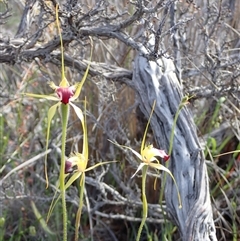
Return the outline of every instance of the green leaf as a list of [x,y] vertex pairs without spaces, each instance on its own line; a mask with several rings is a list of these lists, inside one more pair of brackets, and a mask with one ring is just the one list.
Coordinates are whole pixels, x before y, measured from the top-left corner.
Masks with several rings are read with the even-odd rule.
[[41,226],[45,232],[51,235],[55,235],[55,233],[50,230],[47,224],[38,210],[34,202],[32,200],[31,202],[31,206],[34,213],[38,221],[40,222]]
[[[85,82],[86,79],[90,68],[90,62],[89,63],[86,70],[84,75],[81,81],[82,82],[79,82],[76,86],[76,90],[74,96],[71,98],[73,101],[77,99],[79,96],[81,92],[82,87]],[[92,57],[93,47],[93,42],[91,37],[89,37],[91,46],[90,59],[91,62]]]

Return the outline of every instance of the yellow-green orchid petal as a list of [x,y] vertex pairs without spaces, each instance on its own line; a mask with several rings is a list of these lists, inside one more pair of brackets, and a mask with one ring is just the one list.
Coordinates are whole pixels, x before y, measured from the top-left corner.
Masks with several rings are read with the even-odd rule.
[[141,156],[138,152],[137,152],[131,148],[128,149],[131,150],[134,155],[138,157],[142,162],[143,160],[142,154]]
[[79,96],[81,92],[82,87],[84,83],[84,81],[82,78],[81,82],[74,85],[75,91],[75,92],[72,98],[71,97],[71,101],[75,101]]
[[[62,88],[69,87],[70,86],[68,81],[65,76],[66,75],[62,76],[62,79],[59,85],[59,87],[64,87]],[[63,73],[64,73],[64,72],[63,71]]]
[[149,166],[159,170],[165,171],[166,172],[170,175],[174,182],[177,190],[179,202],[179,208],[182,208],[182,206],[180,194],[176,181],[170,170],[164,166],[160,164],[154,163],[149,163]]
[[65,87],[69,87],[69,83],[65,76],[64,65],[64,57],[63,44],[61,32],[60,27],[59,21],[58,10],[58,5],[56,5],[56,21],[57,27],[59,34],[60,39],[61,53],[61,62],[62,72],[61,70],[62,76],[61,81],[59,86],[65,88]]
[[147,164],[143,162],[141,163],[140,164],[137,169],[135,173],[133,174],[131,178],[133,178],[146,164],[147,166]]
[[77,162],[78,172],[85,172],[87,165],[88,161],[84,155],[80,153],[77,153],[78,160]]
[[65,185],[64,189],[65,187],[65,190],[71,186],[73,182],[79,178],[81,176],[82,172],[75,172],[70,178]]
[[47,141],[46,139],[47,144],[45,145],[47,145],[46,150],[48,147],[48,143],[50,132],[50,130],[51,122],[55,114],[57,109],[61,104],[61,102],[58,102],[58,103],[50,107],[48,111],[47,128]]
[[143,149],[142,153],[141,153],[143,157],[146,162],[151,162],[153,158],[154,157],[158,156],[162,158],[166,161],[170,158],[169,157],[165,152],[164,150],[161,150],[153,147],[153,145],[149,145],[147,146]]
[[[46,152],[48,148],[49,140],[50,130],[51,122],[56,112],[56,108],[57,109],[59,105],[60,107],[61,102],[58,102],[58,103],[50,107],[49,111],[48,109],[47,129],[46,146]],[[45,155],[45,174],[47,186],[48,188],[48,184],[47,167],[47,155]]]
[[[52,200],[48,211],[46,221],[48,222],[53,211],[55,207],[61,196],[60,194],[59,196],[58,194],[59,190],[58,187],[59,189],[59,182],[56,189]],[[57,194],[58,196],[57,198]]]
[[115,145],[121,147],[125,148],[129,150],[142,161],[143,161],[142,155],[138,153],[138,152],[127,146],[121,145],[120,145],[116,142],[114,142],[110,140],[107,141],[109,141]]
[[164,171],[168,173],[173,177],[171,171],[167,168],[161,164],[159,163],[149,163],[149,166],[157,169],[160,170]]
[[29,97],[32,97],[37,98],[50,100],[57,101],[59,101],[59,98],[55,96],[51,95],[45,95],[35,94],[29,93],[25,93],[23,94]]
[[148,164],[150,162],[154,162],[155,160],[158,164],[159,163],[158,159],[156,157],[152,157],[149,161]]
[[156,155],[156,151],[154,149],[152,145],[148,145],[150,146],[146,146],[143,150],[141,154],[143,156],[144,160],[148,161],[153,157]]
[[82,110],[74,104],[70,102],[69,104],[72,106],[77,116],[81,122],[83,126],[84,121],[84,118]]
[[74,155],[72,156],[66,161],[70,162],[72,167],[78,164],[80,158],[78,157],[80,156]]
[[85,110],[84,117],[84,121],[82,122],[83,128],[83,154],[85,157],[87,161],[88,159],[88,142],[87,127],[86,111],[86,98],[85,96],[84,109]]
[[[81,92],[83,84],[84,84],[88,74],[90,67],[90,63],[89,61],[87,68],[83,77],[81,81],[82,82],[77,83],[75,86],[76,90],[74,96],[70,99],[74,101],[75,100],[78,98]],[[91,37],[89,37],[91,46],[90,55],[90,62],[92,58],[93,46],[93,42]]]
[[156,101],[154,100],[152,108],[149,119],[148,120],[144,133],[141,145],[141,151],[140,152],[142,153],[144,149],[145,145],[146,138],[148,129],[152,115],[155,107]]
[[54,90],[55,90],[59,87],[56,85],[54,85],[56,84],[52,81],[50,82],[49,83],[49,87],[53,89]]
[[85,172],[92,170],[97,167],[102,165],[109,164],[114,162],[118,162],[116,161],[108,161],[104,162],[98,163],[86,169]]

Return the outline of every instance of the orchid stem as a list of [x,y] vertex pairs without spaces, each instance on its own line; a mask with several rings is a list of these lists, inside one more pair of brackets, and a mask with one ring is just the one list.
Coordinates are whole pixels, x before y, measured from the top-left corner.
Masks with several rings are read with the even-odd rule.
[[78,241],[79,231],[81,215],[82,210],[83,206],[83,199],[85,184],[85,173],[83,172],[81,177],[80,180],[80,190],[79,205],[76,217],[75,226],[75,241]]
[[60,187],[62,202],[63,221],[63,241],[67,241],[67,210],[66,206],[65,187],[65,151],[66,141],[67,127],[69,112],[69,105],[61,104],[62,125],[62,140],[61,159],[60,178]]
[[[183,98],[178,108],[173,121],[173,126],[171,132],[169,144],[169,148],[168,155],[171,156],[173,148],[174,139],[174,135],[177,122],[179,115],[186,102],[186,100],[187,99]],[[164,193],[164,189],[165,188],[161,189],[159,201],[162,209],[163,210],[162,202]],[[164,187],[166,183],[167,173],[165,173],[163,177],[162,184],[163,188]],[[166,223],[166,218],[164,214],[164,219]],[[167,169],[168,167],[168,162],[166,165]],[[178,191],[178,187],[176,185],[177,189]],[[180,206],[182,205],[180,201]]]
[[143,166],[142,171],[142,200],[143,210],[142,219],[141,223],[139,227],[136,241],[139,241],[141,237],[142,230],[147,218],[148,212],[148,205],[145,191],[146,189],[146,178],[147,174],[148,166]]

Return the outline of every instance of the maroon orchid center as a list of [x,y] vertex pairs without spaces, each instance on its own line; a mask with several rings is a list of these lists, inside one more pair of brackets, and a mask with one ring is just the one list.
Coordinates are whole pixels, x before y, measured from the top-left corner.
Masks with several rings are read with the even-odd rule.
[[169,160],[170,156],[166,154],[165,154],[163,158],[163,159],[165,162]]
[[71,173],[72,169],[72,163],[70,161],[66,160],[65,163],[65,174],[70,173]]
[[166,153],[164,150],[159,150],[160,155],[163,159],[164,161],[168,161],[170,158],[171,157],[167,154]]
[[74,91],[72,87],[58,87],[56,90],[56,92],[58,96],[63,104],[68,104],[71,97],[73,97],[74,93]]
[[163,159],[165,160],[163,161],[168,161],[170,157],[171,156],[167,155],[166,156],[165,155]]

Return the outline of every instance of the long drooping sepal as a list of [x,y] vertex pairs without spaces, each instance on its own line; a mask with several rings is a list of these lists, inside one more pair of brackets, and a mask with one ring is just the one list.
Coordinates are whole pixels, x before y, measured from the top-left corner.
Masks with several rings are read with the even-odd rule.
[[65,185],[65,190],[67,190],[74,182],[75,181],[80,177],[82,173],[81,172],[77,172],[73,174],[69,179]]
[[168,173],[170,175],[174,182],[177,190],[179,203],[179,208],[182,208],[182,204],[180,194],[178,187],[178,186],[174,177],[169,169],[162,165],[157,163],[151,163],[148,165],[158,170],[164,171]]
[[63,44],[61,32],[60,28],[58,12],[58,7],[59,7],[57,3],[56,8],[56,22],[59,35],[60,39],[61,53],[61,69],[62,67],[61,74],[62,74],[61,81],[59,86],[63,87],[67,87],[69,86],[69,82],[67,80],[65,76],[64,63],[64,57]]
[[83,125],[83,137],[84,135],[83,142],[83,155],[87,161],[88,159],[88,137],[87,126],[86,111],[86,98],[85,96],[84,107],[84,122],[82,123]]
[[57,96],[51,95],[46,95],[36,94],[28,93],[24,93],[25,96],[37,98],[42,99],[52,100],[55,101],[59,101],[59,98],[55,97]]
[[136,151],[130,147],[123,145],[121,145],[116,142],[114,142],[108,139],[108,141],[119,147],[121,147],[125,148],[129,150],[137,157],[142,161],[143,161],[143,159],[141,155]]
[[90,52],[91,50],[90,55],[90,61],[88,65],[84,75],[81,81],[82,82],[80,82],[75,85],[76,89],[74,96],[70,99],[72,100],[73,100],[73,101],[77,99],[79,96],[81,92],[83,84],[84,84],[88,74],[90,67],[90,63],[92,59],[93,47],[93,42],[91,37],[89,37],[90,41],[91,48]]
[[78,118],[81,122],[83,129],[84,127],[84,116],[82,111],[79,107],[74,104],[70,102],[70,104],[73,108]]
[[[48,110],[47,125],[47,129],[46,146],[46,152],[48,149],[49,141],[50,131],[51,123],[54,116],[58,107],[59,107],[61,103],[59,101],[58,103],[54,105]],[[49,184],[48,180],[47,169],[47,153],[45,156],[44,167],[45,165],[45,172],[46,184],[46,188],[48,188],[48,184]]]

